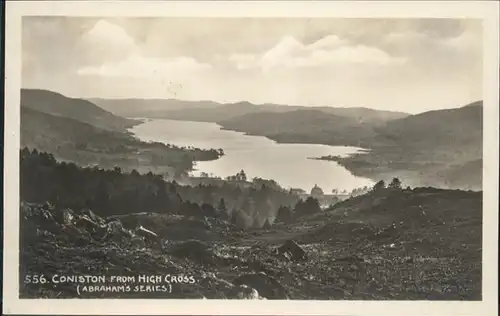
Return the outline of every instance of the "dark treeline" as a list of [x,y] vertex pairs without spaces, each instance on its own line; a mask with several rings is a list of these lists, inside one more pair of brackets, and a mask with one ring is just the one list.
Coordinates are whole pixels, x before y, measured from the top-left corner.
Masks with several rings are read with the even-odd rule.
[[279,210],[290,210],[289,218],[320,211],[319,205],[315,199],[309,199],[303,203],[298,197],[287,192],[267,185],[261,181],[243,186],[229,182],[218,186],[212,185],[182,186],[175,182],[166,182],[162,176],[151,173],[141,174],[134,170],[127,174],[117,167],[107,170],[96,167],[80,167],[73,163],[59,162],[51,154],[25,148],[21,150],[20,169],[20,192],[21,200],[38,203],[50,202],[57,207],[75,209],[90,208],[100,215],[104,216],[144,212],[148,212],[216,217],[230,221],[241,228],[262,227],[273,223],[278,215]]

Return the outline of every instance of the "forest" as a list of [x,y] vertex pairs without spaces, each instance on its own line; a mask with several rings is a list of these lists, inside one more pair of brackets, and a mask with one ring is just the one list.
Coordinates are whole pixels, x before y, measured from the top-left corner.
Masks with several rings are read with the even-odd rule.
[[[50,203],[58,208],[82,209],[89,208],[101,216],[119,215],[144,212],[176,214],[189,216],[214,217],[229,221],[240,228],[260,228],[266,225],[271,225],[275,220],[286,221],[298,218],[304,214],[310,214],[321,211],[317,200],[310,198],[304,201],[289,191],[281,188],[275,182],[257,178],[250,182],[237,182],[223,181],[221,185],[209,185],[199,184],[195,186],[181,185],[175,181],[166,181],[162,175],[151,173],[141,174],[135,170],[124,172],[118,167],[107,170],[96,167],[80,167],[73,163],[57,161],[52,154],[25,147],[20,151],[20,195],[22,201],[37,203]],[[266,183],[276,184],[271,186]]]

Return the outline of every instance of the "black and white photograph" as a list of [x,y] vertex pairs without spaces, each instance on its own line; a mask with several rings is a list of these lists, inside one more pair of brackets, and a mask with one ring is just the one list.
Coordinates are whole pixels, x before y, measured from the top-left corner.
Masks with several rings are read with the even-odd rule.
[[[498,91],[495,105],[485,87],[496,82],[486,82],[486,29],[483,17],[335,16],[257,16],[168,15],[159,10],[154,15],[98,13],[93,14],[57,14],[29,14],[19,17],[18,70],[14,103],[5,103],[5,110],[19,115],[9,123],[17,139],[16,147],[5,147],[15,156],[18,190],[6,212],[19,224],[3,230],[18,242],[8,258],[16,257],[16,266],[11,268],[16,300],[41,299],[63,301],[67,299],[119,299],[115,304],[132,299],[206,301],[255,300],[254,306],[275,301],[466,301],[479,303],[485,300],[485,246],[496,263],[497,234],[486,233],[485,225],[498,219]],[[491,67],[498,71],[498,49]],[[489,197],[483,191],[488,185]]]

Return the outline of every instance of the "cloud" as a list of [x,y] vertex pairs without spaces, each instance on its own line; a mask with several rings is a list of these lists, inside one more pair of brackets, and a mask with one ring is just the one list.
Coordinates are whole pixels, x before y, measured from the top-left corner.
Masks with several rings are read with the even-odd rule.
[[132,54],[136,54],[140,53],[140,49],[133,38],[127,34],[125,30],[119,26],[111,23],[105,20],[98,20],[91,29],[83,33],[76,44],[76,48],[82,55],[84,64],[96,64],[111,60],[121,60],[127,58]]
[[80,68],[77,72],[81,76],[92,75],[106,77],[118,77],[149,78],[169,76],[178,76],[187,75],[189,72],[212,69],[211,65],[200,63],[190,57],[158,58],[145,57],[135,54],[124,60],[104,63],[100,66],[89,66]]
[[386,52],[378,48],[365,45],[353,44],[334,35],[329,35],[309,45],[305,45],[291,36],[285,36],[272,48],[260,55],[250,54],[234,54],[229,57],[229,61],[235,64],[236,68],[240,69],[261,68],[264,72],[276,67],[294,68],[309,67],[317,67],[338,64],[390,65],[391,64],[400,64],[405,62],[404,58],[393,57]]
[[404,58],[393,57],[381,49],[364,45],[353,44],[334,35],[329,35],[309,45],[305,45],[291,36],[285,36],[273,47],[264,53],[259,55],[251,54],[234,54],[229,57],[229,61],[235,64],[236,68],[241,69],[260,68],[264,71],[268,71],[273,68],[278,67],[290,68],[317,67],[338,64],[390,65],[391,64],[400,64],[405,62]]
[[482,91],[482,28],[480,20],[436,19],[323,19],[201,18],[162,18],[24,17],[23,22],[23,86],[55,90],[74,97],[146,97],[193,99],[209,99],[221,102],[248,100],[255,103],[276,103],[314,105],[366,106],[382,109],[406,109],[417,112],[426,107],[456,106],[480,98]]
[[470,27],[457,34],[449,36],[433,36],[432,34],[415,30],[409,30],[402,32],[396,32],[388,34],[380,41],[380,45],[384,46],[387,50],[396,54],[409,56],[415,59],[422,59],[422,56],[434,55],[433,59],[442,56],[450,57],[450,54],[457,55],[472,53],[480,54],[482,47],[482,43],[481,32]]
[[78,76],[99,76],[107,78],[132,78],[149,80],[170,78],[177,79],[180,77],[184,77],[197,71],[201,71],[211,69],[211,65],[198,62],[194,58],[186,56],[164,57],[153,57],[145,56],[141,48],[136,42],[122,27],[104,20],[99,20],[91,29],[84,33],[79,42],[81,49],[86,52],[87,62],[77,69]]

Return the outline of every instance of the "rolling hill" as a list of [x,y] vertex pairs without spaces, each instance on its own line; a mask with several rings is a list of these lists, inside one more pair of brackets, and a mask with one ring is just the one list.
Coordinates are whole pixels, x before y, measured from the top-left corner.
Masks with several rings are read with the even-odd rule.
[[70,118],[85,123],[89,124],[102,129],[116,131],[123,131],[127,128],[139,123],[135,120],[132,120],[117,116],[97,106],[89,101],[83,99],[69,98],[58,93],[45,90],[25,89],[21,89],[21,107],[30,109],[56,116]]
[[355,174],[369,177],[378,180],[388,180],[394,176],[399,176],[406,180],[407,184],[414,186],[436,186],[448,188],[464,188],[478,190],[482,188],[482,158],[483,150],[482,127],[482,102],[476,102],[469,105],[455,109],[432,111],[389,122],[385,126],[376,129],[376,135],[372,142],[371,152],[363,155],[355,155],[344,158],[336,157],[332,159],[342,164]]
[[317,143],[333,145],[346,145],[353,146],[368,147],[364,140],[371,139],[374,137],[374,132],[375,124],[365,123],[360,123],[357,118],[328,114],[320,110],[314,109],[302,109],[282,113],[264,112],[246,114],[227,120],[217,122],[226,129],[234,130],[254,135],[266,136],[279,142],[290,143]]
[[106,130],[69,118],[40,112],[27,107],[21,107],[21,147],[27,147],[51,153],[59,160],[70,161],[84,166],[97,165],[102,168],[109,169],[117,166],[127,171],[135,169],[141,172],[153,171],[158,173],[181,174],[191,169],[195,160],[211,160],[219,157],[215,150],[188,149],[156,143],[148,143],[142,142],[123,132]]
[[185,101],[169,99],[90,99],[97,105],[115,114],[126,117],[159,118],[192,121],[217,122],[231,119],[241,115],[256,113],[281,113],[300,110],[317,110],[326,113],[345,117],[354,118],[361,122],[383,122],[408,116],[409,114],[401,112],[376,110],[360,107],[353,108],[331,107],[317,107],[271,104],[254,104],[246,101],[222,104],[211,101]]
[[379,137],[396,142],[398,145],[409,144],[413,147],[420,147],[429,148],[429,146],[435,147],[458,146],[474,146],[482,141],[482,102],[475,102],[471,104],[460,108],[430,111],[389,122],[381,129],[378,131]]
[[370,149],[369,153],[358,154],[348,157],[319,157],[320,159],[337,161],[356,175],[369,178],[388,181],[393,177],[405,179],[407,184],[414,186],[436,186],[450,188],[480,189],[482,185],[482,102],[478,101],[459,108],[438,110],[387,120],[383,114],[377,118],[378,111],[373,111],[370,120],[362,115],[372,110],[344,109],[343,114],[338,108],[322,109],[305,109],[282,112],[263,112],[249,113],[217,122],[224,128],[254,135],[265,136],[278,142],[295,143],[316,143],[341,146],[355,146]]

